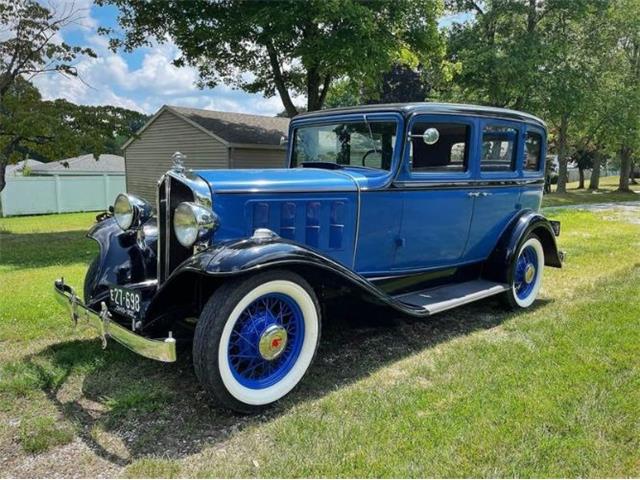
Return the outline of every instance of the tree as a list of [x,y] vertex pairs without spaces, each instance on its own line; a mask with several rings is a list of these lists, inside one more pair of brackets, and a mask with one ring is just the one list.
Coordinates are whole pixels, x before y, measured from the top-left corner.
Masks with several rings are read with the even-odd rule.
[[[22,134],[15,135],[15,125],[5,122],[9,118],[19,116],[24,123],[39,123],[37,118],[27,120],[25,115],[32,111],[30,107],[39,101],[39,94],[35,93],[25,84],[15,85],[24,79],[29,79],[46,72],[55,72],[76,77],[77,73],[72,63],[80,55],[96,56],[91,49],[79,47],[56,41],[56,35],[61,28],[78,20],[82,14],[71,5],[67,6],[60,12],[52,11],[33,0],[0,0],[0,23],[2,30],[0,45],[0,109],[4,121],[0,125],[0,192],[5,188],[5,168],[8,161],[7,152],[13,153],[17,145],[25,140]],[[30,136],[30,142],[40,144],[47,141],[48,137],[35,134]],[[23,113],[14,108],[20,103],[26,108]],[[8,101],[7,96],[13,87],[12,98]],[[37,116],[38,110],[31,112]],[[8,116],[7,111],[13,112]],[[25,129],[23,133],[28,134]]]
[[212,2],[206,0],[149,2],[133,0],[98,0],[98,4],[112,4],[120,8],[119,22],[125,32],[124,37],[116,37],[114,31],[102,29],[103,33],[110,34],[112,47],[130,50],[155,40],[162,42],[169,36],[181,50],[182,56],[174,62],[178,65],[188,64],[198,68],[201,86],[211,87],[223,82],[253,93],[260,93],[268,97],[278,94],[289,117],[299,112],[294,103],[295,96],[306,96],[308,111],[322,109],[333,80],[346,77],[368,85],[376,84],[382,73],[389,69],[393,62],[404,55],[411,55],[425,63],[440,55],[443,47],[436,22],[442,11],[441,0],[325,0],[264,2],[260,1],[224,0]]
[[30,83],[19,77],[5,94],[0,115],[0,123],[6,127],[0,136],[1,156],[12,162],[29,156],[46,161],[88,153],[92,153],[97,156],[102,153],[118,153],[123,142],[135,133],[148,119],[146,115],[129,110],[110,106],[78,106],[64,100],[43,101],[37,89]]
[[455,99],[531,111],[548,120],[550,127],[550,139],[558,154],[559,172],[557,192],[566,191],[567,163],[570,156],[570,137],[582,119],[580,114],[587,103],[588,94],[600,74],[602,57],[608,53],[598,44],[600,28],[604,25],[608,2],[601,0],[580,0],[569,2],[562,0],[488,0],[484,1],[464,0],[448,0],[448,7],[456,12],[464,12],[471,15],[471,20],[452,26],[448,36],[448,60],[460,66],[454,77],[454,86],[447,95]]
[[610,16],[613,29],[617,33],[615,45],[609,55],[615,59],[613,77],[617,79],[616,85],[610,93],[611,100],[616,108],[615,120],[609,124],[609,132],[613,140],[613,147],[617,149],[619,155],[620,165],[619,191],[627,192],[631,191],[629,187],[630,177],[632,173],[633,157],[640,152],[640,6],[640,0],[620,0],[615,3]]
[[579,182],[578,189],[585,189],[585,179],[584,170],[593,168],[594,162],[595,152],[587,148],[581,148],[576,151],[572,157],[576,164],[578,168],[579,172]]

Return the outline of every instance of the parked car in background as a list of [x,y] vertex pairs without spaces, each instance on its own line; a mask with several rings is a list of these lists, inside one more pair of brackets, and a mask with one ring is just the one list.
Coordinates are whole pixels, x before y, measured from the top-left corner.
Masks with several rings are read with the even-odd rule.
[[290,123],[287,168],[270,170],[186,170],[182,154],[174,154],[174,168],[160,179],[154,206],[148,201],[123,193],[116,198],[112,215],[93,226],[88,235],[100,244],[100,253],[89,268],[84,285],[84,303],[64,280],[54,282],[60,300],[71,305],[73,319],[87,319],[99,327],[104,343],[109,336],[146,357],[168,362],[176,360],[176,342],[192,342],[194,367],[202,386],[225,406],[245,413],[258,410],[286,396],[302,379],[317,352],[324,308],[333,305],[355,314],[367,306],[424,318],[486,297],[500,296],[511,309],[529,308],[539,294],[544,266],[561,267],[561,255],[555,244],[560,225],[539,214],[545,173],[546,129],[542,120],[524,113],[486,107],[429,103],[425,104],[375,105],[301,114]]

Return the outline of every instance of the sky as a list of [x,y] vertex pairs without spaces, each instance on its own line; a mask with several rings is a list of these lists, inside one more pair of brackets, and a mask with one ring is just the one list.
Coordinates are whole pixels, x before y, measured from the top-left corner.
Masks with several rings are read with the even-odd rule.
[[[79,20],[61,30],[58,40],[69,44],[90,47],[96,52],[97,58],[82,57],[75,62],[80,78],[67,78],[57,74],[40,75],[33,80],[45,99],[63,98],[77,104],[94,105],[112,105],[152,114],[165,104],[272,116],[282,111],[283,107],[279,97],[266,98],[258,94],[250,94],[222,84],[213,89],[200,89],[195,85],[198,77],[196,68],[190,67],[176,68],[171,62],[179,56],[179,50],[171,41],[137,49],[131,53],[109,51],[108,38],[97,33],[98,26],[117,28],[117,9],[112,6],[99,7],[90,0],[74,0],[73,5],[78,12]],[[60,11],[70,7],[69,0],[45,0],[44,4]],[[446,17],[441,20],[441,26],[446,26],[458,18]],[[303,104],[305,98],[299,98],[296,103]]]

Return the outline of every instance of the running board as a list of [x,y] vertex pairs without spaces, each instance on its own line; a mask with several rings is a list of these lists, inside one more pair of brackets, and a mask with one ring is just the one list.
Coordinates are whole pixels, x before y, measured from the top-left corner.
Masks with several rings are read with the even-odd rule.
[[461,283],[444,285],[420,291],[403,294],[393,297],[398,301],[402,302],[414,308],[420,308],[429,314],[434,314],[504,292],[510,288],[509,285],[485,280],[474,280]]

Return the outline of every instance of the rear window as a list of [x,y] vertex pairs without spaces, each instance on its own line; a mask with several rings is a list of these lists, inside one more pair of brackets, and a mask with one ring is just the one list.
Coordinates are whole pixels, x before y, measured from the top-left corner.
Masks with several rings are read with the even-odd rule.
[[542,145],[542,137],[539,133],[533,132],[527,132],[525,140],[525,148],[524,171],[538,171],[540,168],[541,153]]
[[517,142],[518,130],[510,127],[494,126],[488,126],[483,129],[481,160],[481,170],[490,172],[493,171],[511,171],[515,170],[515,162],[517,147]]

